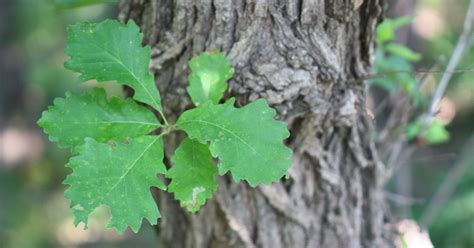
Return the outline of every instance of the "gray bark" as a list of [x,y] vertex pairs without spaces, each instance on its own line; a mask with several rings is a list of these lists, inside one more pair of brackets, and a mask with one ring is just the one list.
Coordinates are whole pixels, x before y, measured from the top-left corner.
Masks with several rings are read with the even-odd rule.
[[[365,111],[365,84],[359,78],[369,73],[374,45],[374,29],[382,14],[382,3],[378,0],[233,0],[131,0],[120,2],[120,18],[124,20],[133,19],[140,24],[145,36],[145,42],[153,47],[152,71],[157,75],[157,85],[162,93],[166,114],[173,122],[177,115],[192,105],[186,93],[187,61],[203,50],[221,49],[232,61],[235,71],[227,96],[235,96],[239,106],[262,96],[279,111],[278,118],[286,122],[292,134],[287,143],[294,151],[293,165],[289,172],[290,178],[279,183],[251,188],[244,182],[236,183],[226,177],[220,177],[218,192],[196,215],[186,213],[168,193],[158,193],[158,201],[162,217],[157,228],[161,247],[387,247],[393,247],[393,234],[386,221],[379,177],[383,169],[371,141],[372,125]],[[168,158],[172,153],[183,134],[178,134],[166,140]]]

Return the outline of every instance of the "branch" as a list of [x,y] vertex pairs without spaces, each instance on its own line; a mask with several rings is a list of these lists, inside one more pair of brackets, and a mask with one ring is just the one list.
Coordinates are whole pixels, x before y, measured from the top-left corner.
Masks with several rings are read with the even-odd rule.
[[416,198],[414,197],[401,195],[399,194],[386,191],[383,192],[385,198],[390,201],[394,202],[401,205],[410,205],[422,203],[424,202],[424,200],[420,198]]
[[440,101],[443,96],[446,89],[453,74],[453,73],[460,62],[470,41],[470,35],[472,27],[474,20],[474,0],[471,0],[469,4],[468,10],[464,22],[464,26],[463,31],[459,38],[453,53],[451,57],[445,72],[442,77],[433,95],[430,107],[430,112],[431,116],[435,116]]

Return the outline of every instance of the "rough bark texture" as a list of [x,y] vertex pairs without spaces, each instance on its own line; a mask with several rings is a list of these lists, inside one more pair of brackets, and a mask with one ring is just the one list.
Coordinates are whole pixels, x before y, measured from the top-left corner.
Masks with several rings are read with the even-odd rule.
[[[213,199],[206,204],[197,215],[190,215],[180,208],[178,203],[168,193],[159,193],[158,199],[163,218],[159,222],[158,232],[161,247],[385,247],[393,247],[393,236],[386,222],[379,178],[383,169],[370,139],[372,126],[365,112],[365,84],[359,78],[369,73],[374,45],[374,29],[382,13],[382,0],[139,0],[121,1],[121,19],[127,20],[131,18],[141,25],[147,43],[153,47],[152,70],[157,74],[157,84],[162,94],[166,114],[173,122],[178,114],[191,106],[186,91],[187,61],[203,50],[221,49],[232,61],[236,71],[227,96],[237,96],[239,105],[263,96],[278,110],[279,119],[286,121],[292,133],[288,145],[294,150],[293,165],[289,172],[290,178],[269,186],[260,186],[254,189],[242,182],[236,183],[225,177],[220,177],[219,188]],[[172,154],[182,134],[167,139],[167,157]]]

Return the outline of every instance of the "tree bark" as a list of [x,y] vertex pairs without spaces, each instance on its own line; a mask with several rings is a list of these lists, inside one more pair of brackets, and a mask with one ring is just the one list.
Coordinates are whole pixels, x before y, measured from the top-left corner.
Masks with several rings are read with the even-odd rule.
[[[162,216],[158,228],[160,247],[335,247],[394,247],[393,234],[386,218],[380,179],[383,169],[371,140],[372,124],[365,111],[366,86],[360,78],[369,73],[374,49],[374,29],[382,14],[382,0],[175,0],[130,0],[120,2],[121,20],[135,19],[145,34],[145,42],[153,47],[152,70],[156,75],[157,85],[161,91],[166,114],[173,123],[179,114],[192,106],[186,92],[188,70],[187,61],[203,50],[221,49],[232,61],[235,71],[227,96],[236,96],[238,106],[260,97],[267,99],[279,112],[278,118],[286,122],[292,134],[287,143],[294,151],[293,162],[288,178],[279,183],[251,188],[244,182],[235,183],[228,177],[219,177],[219,187],[213,199],[207,202],[198,214],[187,214],[169,193],[158,193],[158,202]],[[166,140],[168,158],[172,154],[183,134],[177,134]]]

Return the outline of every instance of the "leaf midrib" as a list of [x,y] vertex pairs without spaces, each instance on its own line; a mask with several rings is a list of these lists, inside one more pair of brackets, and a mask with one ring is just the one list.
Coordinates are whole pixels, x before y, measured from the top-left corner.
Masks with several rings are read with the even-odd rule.
[[[90,125],[97,124],[134,124],[138,124],[154,126],[158,127],[162,126],[158,123],[147,122],[129,121],[98,121],[94,122],[78,122],[77,124],[88,124],[86,125],[92,124]],[[70,123],[76,124],[75,123],[71,121]],[[65,122],[67,123],[69,122]]]

